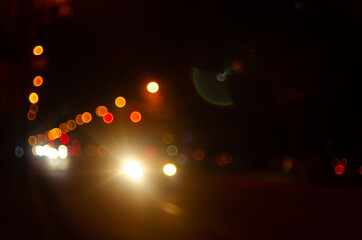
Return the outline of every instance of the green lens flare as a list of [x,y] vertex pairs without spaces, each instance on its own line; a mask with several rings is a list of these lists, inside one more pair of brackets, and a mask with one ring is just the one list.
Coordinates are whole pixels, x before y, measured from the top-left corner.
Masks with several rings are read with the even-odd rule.
[[197,68],[193,68],[193,82],[196,89],[200,96],[208,102],[220,106],[228,106],[233,104],[232,100],[229,95],[225,81],[218,81],[216,77],[218,73],[214,73],[203,71]]

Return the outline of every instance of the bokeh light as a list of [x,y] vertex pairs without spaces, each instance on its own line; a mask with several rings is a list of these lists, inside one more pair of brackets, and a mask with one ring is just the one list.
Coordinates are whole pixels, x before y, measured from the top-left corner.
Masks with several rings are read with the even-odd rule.
[[117,97],[115,101],[115,105],[120,108],[124,107],[126,105],[126,101],[125,98],[124,98],[120,96],[118,97]]
[[103,121],[108,124],[112,123],[114,119],[113,114],[109,112],[104,116],[103,117]]
[[173,164],[169,164],[171,163],[167,164],[163,167],[163,171],[165,175],[170,176],[172,176],[176,174],[177,169],[175,165]]
[[335,173],[335,174],[340,175],[344,173],[345,167],[339,164],[337,165],[336,165],[334,169]]
[[88,112],[84,112],[82,115],[82,120],[84,123],[88,123],[91,122],[92,118],[92,115]]
[[40,45],[36,46],[35,46],[33,50],[33,54],[37,56],[42,54],[43,52],[43,47]]
[[230,153],[226,153],[222,155],[222,160],[225,164],[229,164],[232,160],[232,155]]
[[165,144],[169,144],[168,145],[173,143],[174,139],[173,135],[169,133],[166,133],[164,134],[162,139]]
[[31,104],[29,110],[35,112],[36,114],[38,110],[38,106],[35,104]]
[[105,116],[108,112],[108,111],[107,107],[103,106],[98,106],[95,111],[97,116],[100,117],[101,117]]
[[190,150],[190,146],[187,144],[180,144],[178,147],[178,151],[181,152],[186,153],[190,153],[191,151]]
[[34,120],[36,117],[36,113],[34,111],[30,110],[27,114],[27,118],[30,120]]
[[38,145],[39,144],[44,144],[46,140],[46,136],[42,134],[40,134],[36,136],[37,138]]
[[89,156],[93,156],[95,154],[96,150],[94,146],[92,145],[86,145],[85,150],[85,154]]
[[69,137],[66,133],[62,133],[64,134],[61,134],[60,139],[61,143],[66,144],[69,142]]
[[97,148],[97,154],[102,157],[106,155],[107,155],[108,150],[107,149],[104,145],[99,145]]
[[359,174],[362,175],[362,166],[360,166],[359,170]]
[[331,164],[333,168],[339,164],[339,159],[338,158],[334,158],[331,160]]
[[196,149],[193,154],[193,158],[198,161],[199,161],[203,160],[205,156],[204,152],[200,149]]
[[32,151],[33,155],[37,155],[36,152],[37,145],[36,145],[32,147]]
[[76,123],[79,125],[83,125],[84,123],[82,119],[82,114],[78,114],[76,117]]
[[80,156],[81,154],[81,147],[79,146],[72,146],[72,152],[73,156]]
[[48,143],[47,145],[52,148],[55,148],[55,144],[51,142],[52,143]]
[[344,167],[346,167],[348,163],[347,159],[346,158],[342,158],[340,161],[340,164]]
[[243,63],[240,61],[236,60],[232,62],[232,69],[236,72],[241,72],[243,69]]
[[221,73],[220,73],[216,75],[216,79],[221,82],[225,80],[225,75]]
[[148,92],[152,93],[156,93],[159,89],[159,86],[157,82],[151,82],[147,84],[147,88]]
[[61,136],[62,132],[59,128],[54,128],[48,132],[48,139],[51,141],[53,141]]
[[171,145],[167,147],[167,151],[168,155],[173,156],[177,155],[178,151],[178,149],[175,145]]
[[68,150],[66,146],[64,145],[60,145],[58,148],[58,152],[59,156],[61,159],[65,159],[68,155]]
[[21,157],[22,157],[24,153],[23,148],[22,146],[16,146],[15,151],[15,155],[20,158]]
[[49,135],[50,131],[46,131],[45,134],[46,140],[50,141],[54,141],[55,140],[51,140],[49,137]]
[[183,133],[182,136],[182,140],[187,143],[191,142],[193,137],[192,133],[189,131],[187,131]]
[[67,146],[68,154],[68,156],[73,156],[74,154],[74,147],[72,146]]
[[39,156],[43,156],[45,151],[44,152],[44,147],[42,146],[35,146],[35,154]]
[[67,124],[65,123],[61,123],[59,126],[59,127],[63,134],[64,133],[68,133],[70,130]]
[[136,123],[140,122],[142,117],[141,113],[137,111],[133,111],[130,115],[130,118],[132,122]]
[[71,149],[73,157],[74,156],[80,156],[81,152],[81,144],[79,140],[76,139],[72,141],[72,149]]
[[72,145],[75,146],[79,147],[80,149],[81,145],[81,144],[79,140],[76,139],[72,141]]
[[229,153],[223,153],[225,154],[220,154],[216,156],[215,161],[216,165],[221,166],[219,167],[224,166],[230,164],[232,161],[232,155]]
[[33,85],[36,87],[38,87],[42,85],[43,83],[43,77],[39,76],[36,76],[33,80]]
[[39,98],[37,94],[33,92],[33,94],[32,92],[29,96],[29,100],[32,104],[36,104],[39,100]]
[[37,138],[34,136],[30,136],[28,139],[28,143],[32,146],[36,145],[37,143]]
[[222,160],[222,155],[220,154],[216,156],[214,162],[215,160],[215,164],[218,166],[220,166],[220,167],[225,165],[225,164]]
[[76,127],[76,122],[73,120],[69,120],[67,123],[67,125],[70,130],[74,130]]
[[60,138],[60,137],[62,133],[63,132],[59,129],[61,128],[56,128],[52,129],[54,130],[54,135],[56,138]]
[[146,148],[145,146],[144,152],[145,156],[149,158],[151,158],[155,157],[155,156],[157,153],[157,151],[155,147],[151,146],[147,146]]
[[282,161],[282,171],[286,173],[290,172],[292,170],[293,164],[292,159],[288,156],[289,157],[285,157]]
[[50,147],[49,148],[49,149],[47,153],[47,156],[52,159],[57,159],[59,156],[59,151],[58,153],[57,149]]
[[183,153],[179,153],[178,155],[177,153],[176,159],[177,163],[181,164],[185,164],[189,161],[189,157],[185,154]]

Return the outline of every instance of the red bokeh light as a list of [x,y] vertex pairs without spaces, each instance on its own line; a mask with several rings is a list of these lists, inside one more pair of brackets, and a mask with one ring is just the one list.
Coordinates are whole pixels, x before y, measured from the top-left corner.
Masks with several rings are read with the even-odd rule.
[[339,159],[337,158],[333,158],[331,162],[331,164],[333,168],[339,164]]
[[68,156],[73,156],[74,155],[74,151],[73,148],[75,147],[71,146],[67,146],[68,152]]
[[340,165],[336,165],[335,168],[335,174],[340,175],[344,173],[345,167],[339,164]]
[[76,139],[72,141],[72,145],[75,146],[81,147],[81,144],[79,140]]
[[69,139],[68,135],[64,133],[60,136],[60,139],[61,143],[65,144],[68,143]]
[[130,118],[132,122],[136,123],[140,122],[142,117],[141,113],[137,111],[133,111],[130,116]]
[[144,150],[145,155],[150,158],[156,157],[155,156],[157,152],[156,148],[155,148],[152,146],[147,146]]
[[103,121],[108,124],[113,122],[114,118],[112,113],[108,112],[104,117],[103,115]]
[[80,156],[81,152],[81,147],[79,146],[73,146],[73,150],[74,156]]
[[222,154],[218,154],[215,158],[215,160],[214,160],[216,165],[221,167],[225,165],[225,163],[222,158]]
[[232,62],[232,69],[236,72],[241,72],[243,69],[243,63],[240,61],[236,60]]
[[347,159],[343,158],[340,160],[340,164],[345,167],[346,167],[348,163]]

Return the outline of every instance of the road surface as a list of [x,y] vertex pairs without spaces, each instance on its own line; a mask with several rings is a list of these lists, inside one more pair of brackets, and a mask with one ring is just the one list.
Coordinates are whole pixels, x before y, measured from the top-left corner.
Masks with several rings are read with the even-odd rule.
[[284,177],[261,174],[236,175],[186,169],[180,169],[178,177],[169,183],[163,178],[155,180],[144,179],[140,182],[136,183],[119,175],[110,168],[101,168],[96,164],[85,165],[80,162],[83,167],[61,172],[44,172],[33,166],[27,180],[23,183],[14,183],[6,198],[3,222],[0,234],[1,239],[252,239],[361,239],[362,235],[362,197],[361,190],[356,186],[326,186],[298,181]]

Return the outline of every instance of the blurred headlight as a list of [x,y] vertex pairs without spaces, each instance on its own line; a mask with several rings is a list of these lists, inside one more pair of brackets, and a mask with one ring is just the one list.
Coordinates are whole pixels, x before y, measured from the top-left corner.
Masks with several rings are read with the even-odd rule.
[[166,164],[163,168],[163,170],[164,174],[168,176],[172,176],[176,174],[177,169],[175,165],[171,164]]
[[135,162],[131,161],[133,162],[128,162],[124,165],[123,172],[128,176],[136,180],[141,178],[143,173],[143,171],[142,166],[137,162]]

